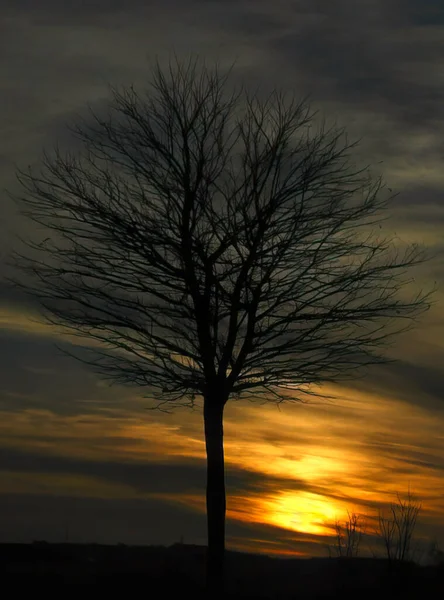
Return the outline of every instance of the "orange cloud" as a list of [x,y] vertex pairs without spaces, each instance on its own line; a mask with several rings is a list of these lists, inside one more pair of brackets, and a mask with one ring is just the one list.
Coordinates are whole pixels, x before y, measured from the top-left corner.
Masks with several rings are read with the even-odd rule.
[[[392,500],[397,491],[404,493],[409,487],[423,503],[423,521],[443,526],[444,502],[442,484],[444,439],[442,434],[444,419],[435,413],[388,398],[384,399],[362,393],[347,396],[346,390],[341,390],[341,399],[331,402],[322,401],[305,404],[286,404],[279,411],[276,406],[233,403],[226,410],[225,441],[227,470],[258,474],[254,489],[228,490],[228,518],[239,523],[274,526],[278,530],[311,535],[315,543],[317,537],[331,535],[334,521],[345,518],[347,510],[375,514],[378,507]],[[201,413],[183,411],[171,415],[130,413],[108,410],[93,415],[59,416],[48,411],[36,410],[0,414],[0,434],[3,446],[40,451],[54,455],[104,461],[125,461],[129,463],[203,463],[205,456]],[[96,478],[23,473],[4,478],[2,490],[59,492],[77,489],[78,493],[117,497],[140,497],[140,492],[129,485],[112,483]],[[169,502],[185,504],[200,513],[205,511],[204,489],[201,493],[166,493],[153,495]]]

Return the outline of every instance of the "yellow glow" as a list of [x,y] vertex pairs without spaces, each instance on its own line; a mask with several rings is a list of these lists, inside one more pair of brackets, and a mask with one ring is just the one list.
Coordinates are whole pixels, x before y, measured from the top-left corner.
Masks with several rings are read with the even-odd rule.
[[[253,525],[249,539],[228,541],[230,548],[278,554],[298,554],[299,533],[309,537],[310,546],[303,546],[303,553],[325,555],[324,539],[318,536],[334,536],[333,525],[337,519],[344,523],[349,511],[376,517],[378,504],[392,501],[396,492],[404,493],[409,487],[422,502],[423,517],[438,527],[444,526],[441,465],[444,448],[443,417],[435,412],[403,402],[398,399],[342,390],[342,399],[330,403],[286,404],[278,411],[275,406],[233,402],[228,404],[225,414],[226,468],[252,484],[248,487],[227,485],[227,518],[234,522]],[[202,471],[201,493],[183,483],[183,491],[148,495],[173,504],[183,504],[199,513],[205,513],[204,470],[206,465],[202,412],[178,411],[168,415],[141,412],[145,402],[137,404],[136,393],[110,387],[107,396],[120,402],[105,408],[100,400],[98,412],[73,415],[57,414],[50,410],[28,408],[15,411],[0,411],[0,439],[3,447],[87,460],[144,464],[172,462],[181,465],[199,464]],[[134,485],[107,481],[98,474],[90,477],[66,474],[46,475],[27,472],[10,476],[3,474],[1,492],[74,494],[87,497],[140,498],[145,495]],[[262,525],[277,527],[274,540],[260,539]],[[29,392],[26,401],[41,405],[44,399]],[[12,398],[20,396],[14,392],[6,392]],[[282,528],[294,534],[283,536]],[[51,379],[51,372],[39,374]],[[326,495],[334,492],[335,498]]]
[[279,527],[303,533],[318,535],[326,535],[331,534],[331,526],[335,521],[338,516],[339,509],[342,514],[343,508],[335,505],[333,501],[319,495],[308,492],[284,492],[273,499],[269,500],[264,503],[264,508],[267,512],[267,521]]

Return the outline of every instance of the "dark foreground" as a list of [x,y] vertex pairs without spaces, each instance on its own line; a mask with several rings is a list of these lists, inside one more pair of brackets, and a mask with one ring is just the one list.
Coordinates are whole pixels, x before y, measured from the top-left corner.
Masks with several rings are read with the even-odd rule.
[[[35,543],[30,545],[0,544],[0,571],[3,585],[11,583],[15,590],[32,587],[34,591],[60,590],[76,586],[99,586],[127,592],[143,590],[144,597],[189,597],[197,599],[203,596],[205,548],[197,546],[177,545],[170,547],[141,547]],[[338,598],[342,600],[375,597],[379,600],[383,598],[416,599],[444,597],[444,567],[421,566],[409,564],[388,565],[387,561],[376,559],[279,559],[256,555],[227,552],[227,571],[226,598],[285,600],[293,599],[304,600]]]

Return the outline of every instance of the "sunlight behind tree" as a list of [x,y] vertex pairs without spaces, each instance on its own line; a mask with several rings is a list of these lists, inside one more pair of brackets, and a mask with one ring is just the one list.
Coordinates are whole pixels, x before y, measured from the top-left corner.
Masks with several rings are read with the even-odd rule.
[[[15,195],[23,214],[45,229],[48,236],[38,242],[25,241],[28,250],[18,254],[16,263],[24,277],[14,280],[38,300],[48,321],[88,340],[89,348],[71,354],[112,382],[141,387],[159,402],[158,407],[192,406],[202,398],[207,462],[208,588],[211,596],[222,593],[226,505],[223,434],[224,408],[229,398],[238,397],[278,402],[323,396],[321,385],[356,377],[358,369],[387,361],[384,350],[394,335],[407,330],[429,306],[429,295],[417,290],[409,278],[410,268],[424,261],[424,253],[415,245],[399,248],[396,239],[380,231],[390,198],[381,179],[353,162],[355,143],[349,143],[343,130],[315,124],[315,114],[307,101],[276,90],[266,99],[245,90],[230,92],[227,75],[194,61],[172,61],[167,69],[155,65],[150,86],[142,94],[133,87],[113,90],[108,114],[91,112],[90,117],[72,128],[80,145],[79,152],[44,152],[42,169],[18,170],[22,193]],[[316,514],[328,516],[327,508],[308,497],[308,517],[301,517],[304,527],[315,527]],[[102,344],[101,349],[91,347],[90,339]]]

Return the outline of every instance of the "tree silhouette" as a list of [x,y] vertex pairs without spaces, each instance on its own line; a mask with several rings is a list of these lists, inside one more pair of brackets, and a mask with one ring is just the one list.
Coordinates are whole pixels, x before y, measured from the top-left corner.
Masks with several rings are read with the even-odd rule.
[[378,527],[376,531],[383,543],[389,562],[413,560],[412,545],[412,538],[422,506],[413,497],[409,489],[406,499],[404,501],[398,493],[397,495],[397,501],[390,504],[390,515],[386,516],[380,511],[378,517]]
[[[360,549],[362,538],[365,531],[365,525],[363,516],[357,513],[347,511],[347,519],[343,524],[337,519],[334,526],[336,535],[335,538],[335,543],[333,547],[334,551],[338,557],[352,558],[358,556]],[[331,550],[329,547],[329,554],[331,554]]]
[[222,588],[225,535],[226,493],[224,479],[223,412],[229,397],[265,398],[277,402],[320,394],[319,384],[356,376],[357,367],[383,362],[385,343],[428,307],[428,294],[418,292],[408,299],[406,272],[425,258],[415,245],[399,251],[392,238],[381,236],[382,211],[389,201],[381,178],[373,179],[367,168],[356,168],[351,159],[356,143],[348,143],[344,130],[318,125],[307,99],[299,101],[277,90],[265,99],[244,89],[232,93],[228,75],[195,59],[185,62],[174,59],[165,70],[155,64],[150,85],[142,94],[132,87],[113,90],[108,113],[100,114],[90,108],[89,116],[70,127],[80,143],[80,151],[64,153],[56,146],[52,155],[44,152],[41,168],[16,171],[22,192],[13,195],[25,215],[48,230],[50,236],[40,242],[24,240],[26,247],[13,261],[21,274],[13,279],[38,300],[48,321],[99,343],[86,354],[74,355],[114,382],[145,387],[163,409],[180,404],[192,405],[202,397],[207,461],[208,586],[214,595]]

